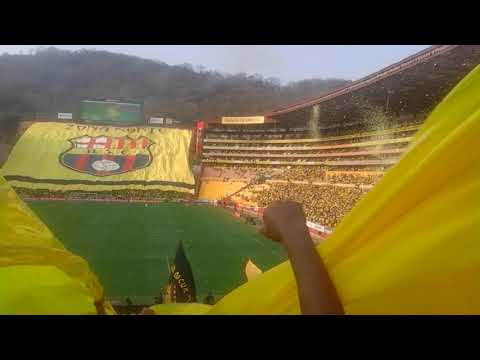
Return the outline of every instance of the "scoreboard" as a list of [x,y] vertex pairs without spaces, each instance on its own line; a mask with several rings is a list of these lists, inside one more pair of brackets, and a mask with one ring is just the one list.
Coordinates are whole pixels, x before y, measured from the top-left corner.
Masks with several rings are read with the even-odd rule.
[[81,102],[81,120],[87,123],[99,124],[103,123],[125,125],[144,124],[143,103],[126,102],[122,102],[114,100],[107,100],[103,101],[93,100],[85,100]]

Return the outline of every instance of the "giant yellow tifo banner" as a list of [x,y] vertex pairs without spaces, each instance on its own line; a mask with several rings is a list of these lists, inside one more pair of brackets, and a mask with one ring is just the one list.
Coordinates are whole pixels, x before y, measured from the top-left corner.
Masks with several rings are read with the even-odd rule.
[[176,191],[194,193],[195,184],[194,177],[189,165],[189,151],[192,134],[191,130],[147,127],[127,127],[93,126],[79,124],[51,123],[34,123],[17,142],[2,170],[5,177],[12,186],[35,189],[103,191],[127,189],[157,189],[165,191]]

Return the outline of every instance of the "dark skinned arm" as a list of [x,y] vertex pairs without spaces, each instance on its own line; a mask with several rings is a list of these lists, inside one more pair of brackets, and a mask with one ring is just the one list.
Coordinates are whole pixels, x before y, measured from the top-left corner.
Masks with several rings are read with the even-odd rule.
[[331,314],[344,314],[343,308],[335,288],[323,263],[315,248],[307,228],[305,216],[299,203],[287,201],[278,201],[271,204],[264,212],[264,227],[262,231],[267,237],[284,245],[287,251],[294,273],[297,285],[301,309],[303,314],[310,315]]

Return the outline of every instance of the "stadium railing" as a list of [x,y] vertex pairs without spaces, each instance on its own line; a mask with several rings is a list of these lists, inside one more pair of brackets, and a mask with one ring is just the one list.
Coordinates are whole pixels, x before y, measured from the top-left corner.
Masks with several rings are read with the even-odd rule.
[[354,148],[374,146],[396,144],[402,144],[409,143],[412,139],[412,137],[403,137],[399,138],[394,138],[361,142],[339,144],[339,145],[311,146],[287,146],[277,147],[273,146],[265,147],[250,147],[244,146],[240,147],[226,146],[204,145],[203,148],[205,150],[224,150],[247,151],[302,151],[323,150],[327,150],[349,148]]
[[401,127],[376,131],[366,132],[348,135],[334,136],[315,138],[291,139],[258,139],[242,140],[234,139],[212,138],[208,136],[208,130],[203,143],[228,143],[239,144],[262,143],[280,144],[291,143],[318,143],[330,141],[349,140],[367,137],[375,137],[397,133],[408,132],[419,130],[420,125],[411,125],[409,126]]
[[220,164],[234,164],[257,165],[276,165],[283,166],[288,165],[317,166],[325,165],[326,166],[358,166],[381,165],[392,165],[396,163],[397,159],[366,160],[362,160],[336,161],[314,161],[316,162],[308,161],[262,161],[258,160],[252,161],[238,160],[234,160],[204,159],[203,162],[205,163]]
[[342,157],[350,157],[370,155],[378,155],[401,154],[405,149],[377,149],[379,150],[365,151],[348,152],[326,153],[304,154],[290,154],[286,153],[282,154],[249,153],[246,154],[244,153],[204,153],[204,157],[242,157],[249,158],[247,157],[258,158],[319,158]]

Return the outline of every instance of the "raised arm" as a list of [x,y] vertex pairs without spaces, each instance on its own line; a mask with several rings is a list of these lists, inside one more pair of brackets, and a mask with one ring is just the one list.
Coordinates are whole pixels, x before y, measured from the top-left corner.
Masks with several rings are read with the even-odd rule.
[[300,204],[295,202],[287,201],[278,201],[271,204],[264,212],[264,226],[262,233],[269,238],[282,243],[286,248],[295,275],[299,296],[301,309],[303,314],[344,314],[343,308],[334,286],[322,261],[315,249],[306,225],[306,219]]

